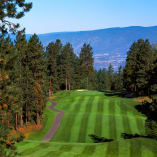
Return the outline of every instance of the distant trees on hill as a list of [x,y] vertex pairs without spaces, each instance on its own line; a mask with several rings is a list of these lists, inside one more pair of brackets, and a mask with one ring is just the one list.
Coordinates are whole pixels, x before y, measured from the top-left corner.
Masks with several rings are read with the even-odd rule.
[[117,72],[115,72],[113,67],[111,63],[108,68],[109,69],[101,69],[97,71],[95,71],[94,76],[90,76],[94,78],[91,78],[92,81],[93,79],[92,84],[92,88],[96,90],[102,91],[109,90],[122,90],[123,88],[123,67],[121,66],[119,67]]

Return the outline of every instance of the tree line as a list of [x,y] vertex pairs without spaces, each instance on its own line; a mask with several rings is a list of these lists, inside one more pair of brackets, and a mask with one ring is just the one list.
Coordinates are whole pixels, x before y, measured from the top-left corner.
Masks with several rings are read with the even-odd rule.
[[135,95],[138,96],[148,96],[152,99],[151,100],[150,102],[143,102],[142,105],[137,105],[136,107],[138,111],[146,115],[147,118],[146,123],[146,133],[151,137],[157,139],[157,120],[156,116],[157,112],[157,51],[156,46],[150,44],[149,40],[145,40],[139,39],[139,40],[133,43],[128,52],[126,63],[124,70],[123,79],[124,88],[129,91],[137,94]]
[[[7,38],[1,35],[0,42],[0,115],[0,124],[2,128],[6,127],[8,129],[17,129],[24,126],[28,123],[40,125],[43,118],[43,114],[47,98],[55,92],[60,90],[89,89],[102,91],[109,90],[125,90],[136,93],[138,95],[149,95],[156,94],[157,81],[156,77],[157,61],[157,50],[150,44],[148,40],[139,40],[133,44],[128,52],[128,54],[125,67],[120,66],[116,73],[111,63],[107,69],[94,70],[94,61],[92,47],[88,44],[84,44],[81,49],[80,54],[76,55],[72,46],[70,43],[62,44],[60,40],[50,43],[44,48],[37,35],[35,33],[27,42],[25,33],[19,32],[16,37],[16,41],[12,41],[9,36]],[[153,104],[156,102],[153,98]],[[151,113],[151,106],[150,111]]]
[[83,88],[88,88],[88,79],[90,74],[93,70],[93,62],[94,62],[92,49],[89,44],[84,44],[82,48],[79,56],[76,55],[72,46],[70,43],[62,44],[60,40],[56,40],[56,42],[52,42],[48,44],[48,46],[44,47],[35,33],[27,42],[26,38],[25,33],[19,32],[17,36],[15,41],[12,41],[9,36],[7,38],[1,35],[0,42],[0,107],[0,121],[2,125],[7,123],[7,128],[12,127],[16,129],[28,123],[36,123],[37,125],[41,123],[42,116],[47,98],[57,91],[62,90],[67,90]]
[[0,128],[14,129],[19,130],[17,129],[29,123],[32,124],[40,125],[43,118],[43,114],[45,106],[48,96],[50,96],[55,92],[61,90],[67,90],[83,88],[88,88],[88,78],[90,73],[93,69],[93,54],[91,46],[88,44],[84,44],[82,48],[79,56],[76,56],[72,47],[70,43],[63,45],[60,40],[56,40],[56,42],[49,43],[47,47],[43,47],[37,35],[35,33],[27,42],[26,37],[24,32],[19,32],[16,37],[16,41],[12,41],[8,35],[8,37],[2,36],[0,38]]

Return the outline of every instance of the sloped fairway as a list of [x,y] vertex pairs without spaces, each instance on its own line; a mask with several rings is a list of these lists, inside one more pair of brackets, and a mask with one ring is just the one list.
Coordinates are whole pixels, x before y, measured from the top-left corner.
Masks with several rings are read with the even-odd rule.
[[[18,151],[22,154],[19,156],[44,157],[108,157],[157,157],[157,141],[153,140],[145,139],[137,139],[125,140],[121,138],[121,133],[136,133],[144,135],[145,133],[145,117],[136,111],[137,110],[133,107],[137,104],[134,100],[130,99],[115,97],[107,97],[103,93],[95,91],[86,91],[82,92],[76,91],[72,91],[70,92],[62,92],[55,94],[56,98],[57,99],[53,100],[57,102],[56,110],[57,109],[64,112],[60,126],[56,133],[52,138],[50,142],[44,143],[38,140],[37,136],[34,136],[32,141],[28,140],[18,144]],[[110,143],[97,144],[93,144],[93,142],[88,135],[93,134],[107,138],[111,138],[115,141]]]
[[125,140],[115,141],[110,143],[98,144],[79,144],[75,143],[73,144],[61,143],[57,143],[51,142],[47,143],[32,141],[28,141],[22,142],[20,146],[18,148],[20,155],[20,157],[24,156],[27,157],[157,157],[157,142],[153,140],[145,139],[133,139],[131,140]]

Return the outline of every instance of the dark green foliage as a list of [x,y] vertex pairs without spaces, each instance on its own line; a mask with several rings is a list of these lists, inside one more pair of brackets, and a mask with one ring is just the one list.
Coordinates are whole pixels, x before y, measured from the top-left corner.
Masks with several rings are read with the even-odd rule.
[[155,97],[156,98],[152,98],[152,102],[143,102],[142,105],[137,105],[136,108],[138,111],[146,115],[147,119],[146,122],[145,126],[146,124],[146,131],[147,135],[148,135],[156,139],[157,139],[157,116],[156,118],[157,112],[157,98]]
[[148,40],[143,40],[141,39],[136,42],[134,42],[129,51],[128,54],[124,71],[124,85],[126,89],[139,95],[149,95],[151,90],[150,82],[151,78],[151,74],[153,69],[153,63],[154,57],[152,48]]
[[58,67],[59,55],[61,54],[62,46],[61,41],[57,39],[55,43],[48,43],[50,44],[46,47],[47,63],[47,72],[49,83],[49,95],[52,95],[52,92],[57,92],[55,91],[59,89],[58,71]]
[[0,85],[1,91],[0,95],[1,113],[5,115],[5,120],[9,121],[8,126],[11,125],[16,128],[23,125],[23,122],[27,123],[28,122],[35,122],[40,125],[40,120],[45,105],[47,94],[47,89],[45,88],[47,83],[46,76],[46,70],[44,53],[43,48],[36,35],[32,36],[28,43],[26,42],[25,35],[21,33],[19,33],[15,42],[15,47],[8,37],[7,39],[2,38],[0,43],[1,43],[0,47],[1,53],[0,59],[1,59],[0,65],[1,75]]
[[111,90],[122,90],[123,88],[123,69],[120,65],[118,72],[114,72],[114,70],[111,64],[110,65],[108,68],[108,70],[104,69],[101,69],[97,71],[93,71],[95,72],[91,74],[93,75],[89,75],[89,77],[90,83],[92,87],[91,89],[95,89],[100,91]]
[[25,12],[29,12],[32,7],[32,3],[28,3],[24,2],[27,0],[1,0],[0,3],[0,32],[5,33],[7,33],[9,31],[14,32],[19,28],[19,24],[15,24],[7,20],[8,18],[19,19],[23,17],[25,13]]
[[94,62],[92,48],[89,44],[84,44],[82,48],[80,53],[80,57],[81,69],[83,77],[86,79],[86,89],[88,89],[88,83],[89,75],[92,71],[93,73],[93,66]]
[[0,35],[1,33],[0,40],[0,156],[5,157],[12,157],[17,156],[17,154],[15,150],[16,148],[14,145],[15,143],[20,141],[24,139],[23,135],[18,136],[20,137],[15,137],[12,135],[10,135],[10,131],[14,128],[16,128],[17,130],[18,125],[18,121],[17,121],[19,114],[22,120],[23,118],[22,108],[25,100],[23,96],[23,100],[21,92],[22,93],[21,78],[22,71],[21,68],[21,59],[22,53],[18,53],[23,51],[25,49],[21,49],[26,45],[25,43],[27,42],[23,42],[20,40],[25,40],[25,36],[23,39],[20,35],[17,36],[17,40],[16,47],[11,41],[9,37],[5,38],[4,39],[4,34],[7,34],[10,30],[10,32],[14,33],[18,30],[19,24],[15,24],[7,20],[8,19],[18,19],[24,16],[25,12],[28,12],[32,7],[32,3],[26,3],[25,0],[1,0],[0,3]]
[[118,90],[122,90],[123,88],[123,68],[124,67],[120,66],[116,75],[115,76],[115,89]]
[[10,129],[7,129],[9,128],[5,125],[2,126],[0,123],[0,156],[3,157],[15,157],[17,155],[16,148],[14,145],[17,140],[14,136],[10,135],[9,136]]
[[[62,45],[61,41],[57,39],[55,43],[50,43],[46,48],[47,69],[47,73],[49,81],[49,95],[52,95],[52,93],[57,91],[58,90],[67,90],[84,88],[84,77],[82,69],[81,58],[75,55],[71,44],[69,43]],[[93,69],[93,67],[88,68],[91,69]],[[94,65],[89,65],[92,66]]]
[[66,81],[65,82],[65,86],[66,90],[71,89],[71,83],[73,79],[74,69],[73,64],[74,66],[74,58],[75,60],[74,56],[75,57],[73,49],[71,44],[69,43],[67,43],[63,48],[61,52],[60,59],[60,70],[62,74],[62,82]]

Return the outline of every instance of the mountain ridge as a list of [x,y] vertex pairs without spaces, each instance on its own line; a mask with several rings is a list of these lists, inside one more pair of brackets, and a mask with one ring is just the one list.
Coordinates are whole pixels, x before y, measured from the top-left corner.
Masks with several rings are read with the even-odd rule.
[[[42,34],[38,34],[39,38],[45,47],[48,43],[53,42],[57,39],[61,40],[64,45],[68,42],[70,42],[73,46],[74,50],[76,54],[79,54],[81,48],[84,43],[91,44],[91,45],[93,49],[93,54],[95,59],[95,63],[94,65],[96,69],[99,69],[104,67],[107,68],[110,63],[113,64],[114,68],[117,69],[120,65],[124,66],[126,58],[127,52],[132,44],[134,42],[141,38],[144,39],[149,39],[150,43],[157,43],[157,26],[143,27],[145,26],[130,26],[126,27],[115,27],[102,29],[94,30],[82,31],[60,32],[55,32]],[[31,35],[32,34],[27,34],[27,39],[29,39]]]

